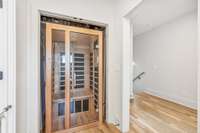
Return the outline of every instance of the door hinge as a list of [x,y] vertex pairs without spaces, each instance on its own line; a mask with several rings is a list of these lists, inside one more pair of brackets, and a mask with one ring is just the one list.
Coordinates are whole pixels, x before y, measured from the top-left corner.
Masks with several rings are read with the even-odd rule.
[[3,80],[3,71],[0,71],[0,80]]
[[3,0],[0,0],[0,8],[3,8]]

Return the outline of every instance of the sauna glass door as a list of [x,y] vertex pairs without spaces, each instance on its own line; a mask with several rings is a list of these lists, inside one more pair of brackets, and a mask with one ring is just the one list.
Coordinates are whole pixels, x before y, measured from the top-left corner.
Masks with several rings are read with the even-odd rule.
[[53,80],[52,87],[52,98],[53,98],[52,102],[53,124],[53,129],[56,130],[64,129],[65,125],[65,102],[66,104],[65,95],[65,81],[66,75],[65,71],[66,67],[65,53],[66,55],[65,46],[65,32],[66,31],[53,29],[52,32],[52,47],[53,45],[52,54],[52,82]]
[[70,105],[71,126],[74,127],[81,126],[90,123],[98,121],[99,117],[98,102],[98,96],[99,92],[98,85],[98,80],[99,82],[98,76],[99,70],[98,72],[99,60],[98,52],[99,48],[98,41],[98,36],[82,33],[78,32],[70,31],[69,37],[70,41],[70,93],[70,97],[71,107]]
[[70,118],[67,112],[68,112],[69,108],[69,103],[67,99],[68,96],[69,98],[69,92],[68,94],[69,88],[69,82],[68,84],[69,76],[69,59],[68,61],[69,53],[69,48],[67,44],[67,38],[66,40],[67,33],[65,29],[66,28],[58,27],[47,23],[46,28],[46,90],[45,94],[46,104],[46,133],[51,133],[56,131],[65,130],[63,129],[69,128],[69,120]]
[[74,128],[79,127],[93,123],[101,123],[103,120],[103,99],[102,94],[103,82],[102,77],[103,71],[103,67],[102,63],[103,59],[102,54],[102,32],[93,30],[74,27],[62,25],[47,23],[46,26],[46,74],[45,105],[46,118],[45,125],[45,133],[51,133],[66,130],[66,131],[72,128]]

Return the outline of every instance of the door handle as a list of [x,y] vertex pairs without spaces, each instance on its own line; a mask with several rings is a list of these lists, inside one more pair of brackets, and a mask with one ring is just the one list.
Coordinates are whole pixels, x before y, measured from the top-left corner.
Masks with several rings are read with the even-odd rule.
[[4,119],[4,114],[9,111],[12,107],[13,106],[9,105],[3,109],[0,113],[0,121],[3,117]]
[[73,82],[75,88],[76,85],[76,73],[74,71]]

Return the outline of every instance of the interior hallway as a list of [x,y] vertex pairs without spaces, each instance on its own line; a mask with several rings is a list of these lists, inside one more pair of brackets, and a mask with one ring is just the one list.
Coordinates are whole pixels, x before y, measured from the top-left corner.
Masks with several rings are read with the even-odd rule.
[[135,95],[135,99],[131,103],[130,108],[131,116],[131,131],[128,133],[196,133],[197,131],[197,111],[187,107],[171,102],[168,101],[154,96],[152,96],[146,93],[142,92]]

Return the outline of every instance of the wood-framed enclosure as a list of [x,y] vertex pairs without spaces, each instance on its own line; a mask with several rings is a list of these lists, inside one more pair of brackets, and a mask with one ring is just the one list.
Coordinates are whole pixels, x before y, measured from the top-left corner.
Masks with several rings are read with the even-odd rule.
[[103,123],[104,107],[103,103],[105,90],[104,89],[104,52],[103,35],[103,31],[78,27],[64,25],[51,23],[46,23],[46,68],[45,77],[46,81],[45,92],[45,133],[59,133],[77,130],[101,124]]

